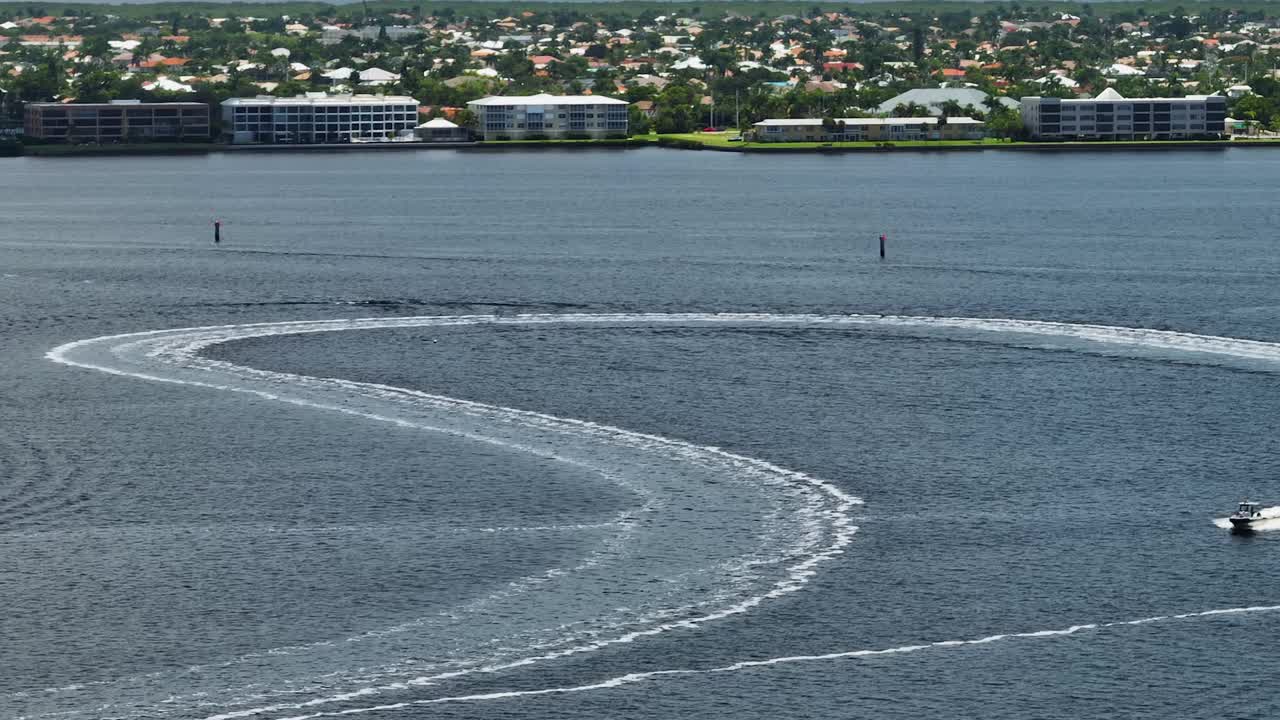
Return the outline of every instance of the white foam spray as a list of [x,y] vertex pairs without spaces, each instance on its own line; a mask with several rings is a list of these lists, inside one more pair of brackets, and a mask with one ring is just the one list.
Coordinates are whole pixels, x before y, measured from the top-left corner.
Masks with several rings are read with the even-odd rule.
[[[861,649],[822,654],[786,656],[737,662],[725,665],[698,669],[670,669],[626,674],[587,684],[516,691],[501,691],[425,699],[283,717],[278,720],[313,720],[317,718],[349,716],[431,705],[516,699],[523,697],[569,694],[611,689],[675,676],[708,675],[794,664],[851,660],[873,657],[904,655],[923,651],[981,645],[1013,640],[1062,638],[1087,632],[1189,619],[1280,611],[1280,605],[1225,608],[1179,614],[1147,617],[1131,620],[1073,625],[1065,628],[991,635],[977,638],[939,641],[877,649]],[[226,716],[213,716],[204,720],[220,720]]]
[[[1010,319],[904,316],[737,313],[532,314],[508,316],[479,315],[349,319],[203,327],[117,335],[73,342],[51,350],[46,356],[52,361],[122,376],[250,394],[257,397],[491,443],[591,469],[612,480],[625,484],[614,466],[560,451],[545,436],[570,437],[594,446],[657,454],[692,468],[732,473],[738,481],[775,490],[775,507],[768,516],[799,524],[799,533],[788,535],[774,529],[762,546],[772,549],[740,560],[724,577],[730,580],[759,567],[772,565],[784,571],[764,584],[744,581],[732,592],[602,625],[618,632],[603,638],[598,631],[579,636],[527,645],[550,650],[487,663],[465,662],[455,669],[330,694],[308,700],[243,707],[210,716],[222,720],[312,708],[425,685],[474,672],[490,673],[586,652],[669,631],[693,628],[740,613],[804,587],[820,566],[841,554],[855,531],[849,509],[859,501],[828,482],[762,461],[714,448],[573,419],[461,400],[388,386],[257,370],[203,358],[200,351],[212,345],[252,337],[356,330],[471,325],[528,325],[880,327],[924,334],[947,330],[987,336],[1004,343],[1009,336],[1079,342],[1084,346],[1123,347],[1203,358],[1245,359],[1280,368],[1280,344],[1150,329]],[[932,648],[983,644],[1011,638],[1056,637],[1095,629],[1227,613],[1270,611],[1274,607],[1231,609],[1041,631],[835,654],[746,661],[714,669],[667,670],[633,674],[578,687],[439,698],[302,716],[349,714],[420,704],[479,700],[602,689],[669,675],[721,672],[778,664],[908,653]],[[367,410],[369,400],[384,410]]]
[[[1268,532],[1280,530],[1280,506],[1265,507],[1260,510],[1261,517],[1250,524],[1250,531],[1257,532]],[[1213,524],[1219,528],[1230,529],[1233,527],[1228,518],[1224,517],[1213,519]]]

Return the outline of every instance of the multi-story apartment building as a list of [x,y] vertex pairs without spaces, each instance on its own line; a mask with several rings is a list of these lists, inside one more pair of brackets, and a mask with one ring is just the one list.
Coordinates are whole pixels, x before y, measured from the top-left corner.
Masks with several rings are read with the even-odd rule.
[[543,137],[550,138],[581,137],[597,138],[606,137],[626,137],[628,133],[628,103],[624,100],[600,96],[556,96],[540,94],[529,96],[492,96],[469,102],[468,107],[477,115],[479,131],[485,140],[517,139]]
[[288,143],[307,144],[342,143],[365,139],[384,139],[412,135],[417,125],[417,102],[411,96],[329,95],[322,93],[307,93],[300,96],[285,98],[262,96],[251,98],[232,98],[222,102],[223,133],[232,143]]
[[1075,100],[1024,96],[1021,101],[1021,113],[1024,126],[1032,139],[1055,140],[1096,139],[1102,140],[1185,139],[1217,138],[1223,136],[1227,98],[1220,96],[1193,95],[1182,98],[1125,98],[1110,87],[1096,98]]
[[347,37],[354,37],[360,40],[371,41],[378,39],[385,32],[388,40],[398,42],[408,38],[423,34],[424,30],[418,27],[400,26],[367,26],[356,29],[349,29],[332,26],[326,26],[322,28],[321,43],[326,46],[338,44]]
[[844,118],[827,120],[819,119],[767,119],[754,124],[754,140],[764,142],[910,141],[923,140],[979,140],[986,136],[985,122],[968,117],[926,118]]
[[161,140],[208,140],[210,136],[210,109],[207,104],[190,102],[144,103],[134,100],[118,100],[107,103],[30,103],[24,107],[24,133],[27,137],[44,140],[80,143]]

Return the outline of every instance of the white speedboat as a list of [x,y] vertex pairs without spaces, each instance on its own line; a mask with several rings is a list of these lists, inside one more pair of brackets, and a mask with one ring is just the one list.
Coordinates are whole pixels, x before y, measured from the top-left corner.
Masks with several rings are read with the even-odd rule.
[[1251,530],[1253,523],[1263,519],[1261,504],[1245,500],[1240,502],[1236,511],[1227,518],[1235,530]]

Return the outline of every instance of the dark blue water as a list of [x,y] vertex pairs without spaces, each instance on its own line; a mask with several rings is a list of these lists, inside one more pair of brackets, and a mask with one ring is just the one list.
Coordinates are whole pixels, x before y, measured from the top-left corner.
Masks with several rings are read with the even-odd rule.
[[[1280,265],[1274,235],[1280,156],[1261,151],[1073,155],[963,154],[772,158],[646,150],[625,152],[477,153],[0,161],[0,419],[0,658],[0,717],[206,717],[383,686],[378,693],[247,716],[273,718],[491,693],[493,698],[372,711],[369,717],[1104,717],[1274,717],[1280,709],[1258,686],[1280,671],[1265,639],[1278,629],[1274,612],[1211,615],[887,654],[805,661],[711,673],[651,676],[622,686],[532,695],[511,692],[582,688],[639,672],[726,667],[742,661],[883,649],[1280,603],[1280,577],[1271,571],[1280,533],[1237,538],[1211,524],[1244,494],[1278,504],[1275,422],[1280,378],[1269,365],[1007,338],[869,328],[672,326],[415,328],[250,339],[209,349],[210,357],[262,369],[373,382],[595,422],[729,450],[823,478],[861,499],[854,542],[801,590],[729,618],[531,665],[402,688],[384,686],[486,638],[515,646],[511,628],[579,623],[608,585],[577,601],[534,587],[501,612],[467,609],[528,575],[572,566],[604,541],[599,525],[636,502],[632,494],[589,473],[527,454],[236,394],[115,377],[50,363],[42,354],[69,340],[171,327],[374,316],[542,312],[849,312],[1073,321],[1280,341]],[[376,652],[344,639],[452,613],[456,638],[403,632]],[[690,527],[689,557],[713,551],[714,533]],[[210,244],[212,218],[224,220],[224,245]],[[889,259],[874,257],[879,233],[889,233]]]

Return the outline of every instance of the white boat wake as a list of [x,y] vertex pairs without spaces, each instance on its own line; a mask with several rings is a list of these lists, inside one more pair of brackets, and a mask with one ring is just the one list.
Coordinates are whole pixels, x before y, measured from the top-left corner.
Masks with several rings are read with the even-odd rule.
[[[323,708],[405,690],[425,688],[474,673],[492,673],[589,652],[667,632],[687,630],[742,613],[803,588],[822,565],[843,553],[856,531],[849,511],[860,501],[828,481],[720,449],[603,425],[377,384],[265,371],[204,358],[200,353],[212,345],[250,338],[340,331],[478,325],[649,327],[653,326],[872,327],[914,334],[957,333],[967,337],[1039,347],[1170,354],[1199,361],[1262,363],[1280,368],[1280,344],[1146,329],[1023,320],[870,315],[621,313],[436,316],[289,322],[176,329],[108,336],[64,344],[46,354],[51,361],[126,377],[234,392],[415,430],[435,432],[553,460],[630,490],[636,505],[607,522],[581,525],[605,536],[577,565],[528,576],[468,604],[352,636],[259,652],[174,673],[156,673],[18,693],[32,708],[23,717],[84,716],[145,717],[191,713],[196,708],[221,708],[208,716],[220,720],[295,712],[357,712]],[[888,649],[739,663],[709,670],[676,670],[639,673],[580,687],[431,699],[440,702],[592,690],[676,674],[719,672],[784,663],[899,653],[1018,637],[1047,637],[1124,624],[1114,623]],[[528,606],[533,592],[538,606],[573,606],[575,618],[550,626]],[[496,638],[468,633],[474,619],[500,615],[509,634]],[[1273,610],[1269,607],[1220,610],[1174,617]],[[98,688],[109,688],[109,703],[94,705]],[[436,651],[447,637],[454,650],[442,657]],[[191,692],[172,695],[174,676]],[[66,711],[67,701],[91,709]],[[429,664],[418,660],[431,647]]]
[[[1280,530],[1280,506],[1273,506],[1260,509],[1262,517],[1250,524],[1250,532],[1268,532]],[[1233,526],[1227,517],[1213,519],[1213,524],[1217,527],[1230,530]]]
[[[587,684],[518,691],[504,691],[424,699],[347,709],[286,716],[278,720],[313,720],[317,718],[349,716],[441,704],[505,700],[527,697],[571,694],[616,688],[670,677],[719,674],[784,665],[902,655],[923,651],[989,644],[1008,640],[1061,638],[1087,632],[1180,620],[1280,611],[1280,605],[1228,608],[1163,616],[1153,616],[1134,620],[1084,624],[1058,629],[1000,634],[971,639],[949,640],[879,649],[863,649],[815,655],[784,656],[765,659],[742,661],[726,665],[697,669],[673,669],[631,673]],[[232,715],[209,717],[204,720],[219,720]]]

